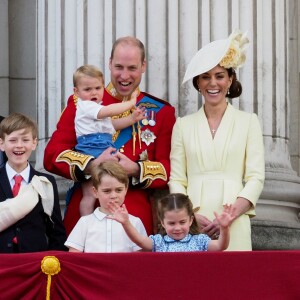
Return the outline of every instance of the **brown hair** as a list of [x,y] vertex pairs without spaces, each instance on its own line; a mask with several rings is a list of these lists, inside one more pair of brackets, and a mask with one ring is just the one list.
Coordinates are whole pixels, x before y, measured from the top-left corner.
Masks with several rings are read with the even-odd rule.
[[101,163],[92,169],[91,173],[93,186],[97,189],[98,187],[101,183],[103,176],[108,175],[115,178],[120,182],[124,184],[126,188],[127,188],[129,184],[129,180],[127,175],[124,169],[119,163],[111,161],[107,161]]
[[[227,69],[225,68],[227,70],[229,78],[230,77],[232,77],[232,83],[230,87],[228,93],[227,91],[226,97],[230,98],[231,99],[238,97],[242,94],[242,86],[240,82],[237,79],[236,73],[234,69],[232,68]],[[198,74],[200,75],[194,77],[193,80],[193,85],[197,91],[199,91],[198,84],[198,79],[201,74]]]
[[232,77],[232,83],[226,96],[231,99],[238,97],[242,94],[242,86],[240,82],[237,79],[236,73],[234,69],[232,68],[228,68],[230,69],[226,69],[228,73],[229,77]]
[[93,78],[97,78],[103,81],[103,85],[104,83],[104,76],[100,69],[93,65],[89,65],[87,64],[80,67],[74,72],[73,77],[73,86],[76,87],[77,87],[79,79],[84,76],[92,77]]
[[31,119],[28,117],[20,113],[13,113],[3,119],[0,125],[0,138],[3,139],[5,138],[5,135],[8,135],[15,131],[22,130],[20,129],[25,129],[25,133],[27,133],[31,132],[32,134],[33,139],[36,139],[38,136],[38,131],[36,122]]
[[[157,211],[160,222],[162,222],[164,218],[165,212],[175,210],[184,209],[186,210],[189,217],[193,218],[193,221],[190,227],[189,233],[195,235],[195,234],[199,234],[199,230],[195,217],[193,209],[193,205],[191,201],[188,196],[180,193],[171,193],[164,197],[159,200],[157,206]],[[166,236],[166,232],[162,225],[159,233]]]
[[143,43],[138,39],[134,37],[130,36],[125,36],[127,37],[122,37],[117,39],[114,43],[112,47],[110,59],[112,60],[113,58],[116,47],[121,44],[129,45],[138,47],[140,49],[141,55],[141,62],[143,63],[145,60],[145,48]]

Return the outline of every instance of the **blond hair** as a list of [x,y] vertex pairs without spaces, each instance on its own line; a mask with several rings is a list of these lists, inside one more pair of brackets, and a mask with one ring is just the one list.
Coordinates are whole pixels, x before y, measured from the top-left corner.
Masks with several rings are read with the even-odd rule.
[[93,65],[89,65],[87,64],[80,67],[74,72],[73,77],[73,86],[77,88],[78,82],[82,77],[86,76],[99,79],[101,81],[102,81],[104,85],[104,76],[100,69]]

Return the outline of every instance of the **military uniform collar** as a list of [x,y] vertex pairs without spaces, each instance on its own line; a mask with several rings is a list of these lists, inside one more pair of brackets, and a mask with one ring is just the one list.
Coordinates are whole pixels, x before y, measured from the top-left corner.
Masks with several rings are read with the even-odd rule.
[[[116,98],[121,101],[126,101],[130,99],[130,97],[128,96],[124,96],[126,97],[119,95],[121,94],[118,94],[115,88],[111,82],[107,85],[106,89],[107,91],[107,92],[115,98]],[[138,86],[136,90],[137,92],[138,90],[138,97],[140,94],[140,90]]]

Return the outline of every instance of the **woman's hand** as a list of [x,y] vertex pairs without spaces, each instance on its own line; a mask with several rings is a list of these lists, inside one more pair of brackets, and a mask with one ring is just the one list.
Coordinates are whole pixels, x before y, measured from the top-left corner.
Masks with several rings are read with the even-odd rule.
[[211,221],[207,218],[204,216],[199,214],[195,214],[195,217],[199,228],[201,233],[206,234],[212,239],[218,239],[220,231],[219,224],[217,220]]
[[236,219],[240,216],[247,212],[247,211],[253,207],[252,203],[247,199],[246,198],[238,197],[235,202],[235,203],[230,206],[230,214],[235,217],[233,218]]

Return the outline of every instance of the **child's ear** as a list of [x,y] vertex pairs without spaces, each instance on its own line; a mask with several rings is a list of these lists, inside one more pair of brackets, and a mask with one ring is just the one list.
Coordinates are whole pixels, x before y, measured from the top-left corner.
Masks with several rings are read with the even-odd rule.
[[190,225],[188,226],[191,226],[195,217],[193,216],[194,215],[190,216]]
[[93,185],[92,190],[95,198],[98,198],[97,190]]
[[38,142],[38,139],[36,138],[34,139],[33,140],[33,145],[32,150],[35,150],[37,146]]
[[76,97],[77,95],[78,97],[78,90],[75,86],[73,89],[73,91]]

